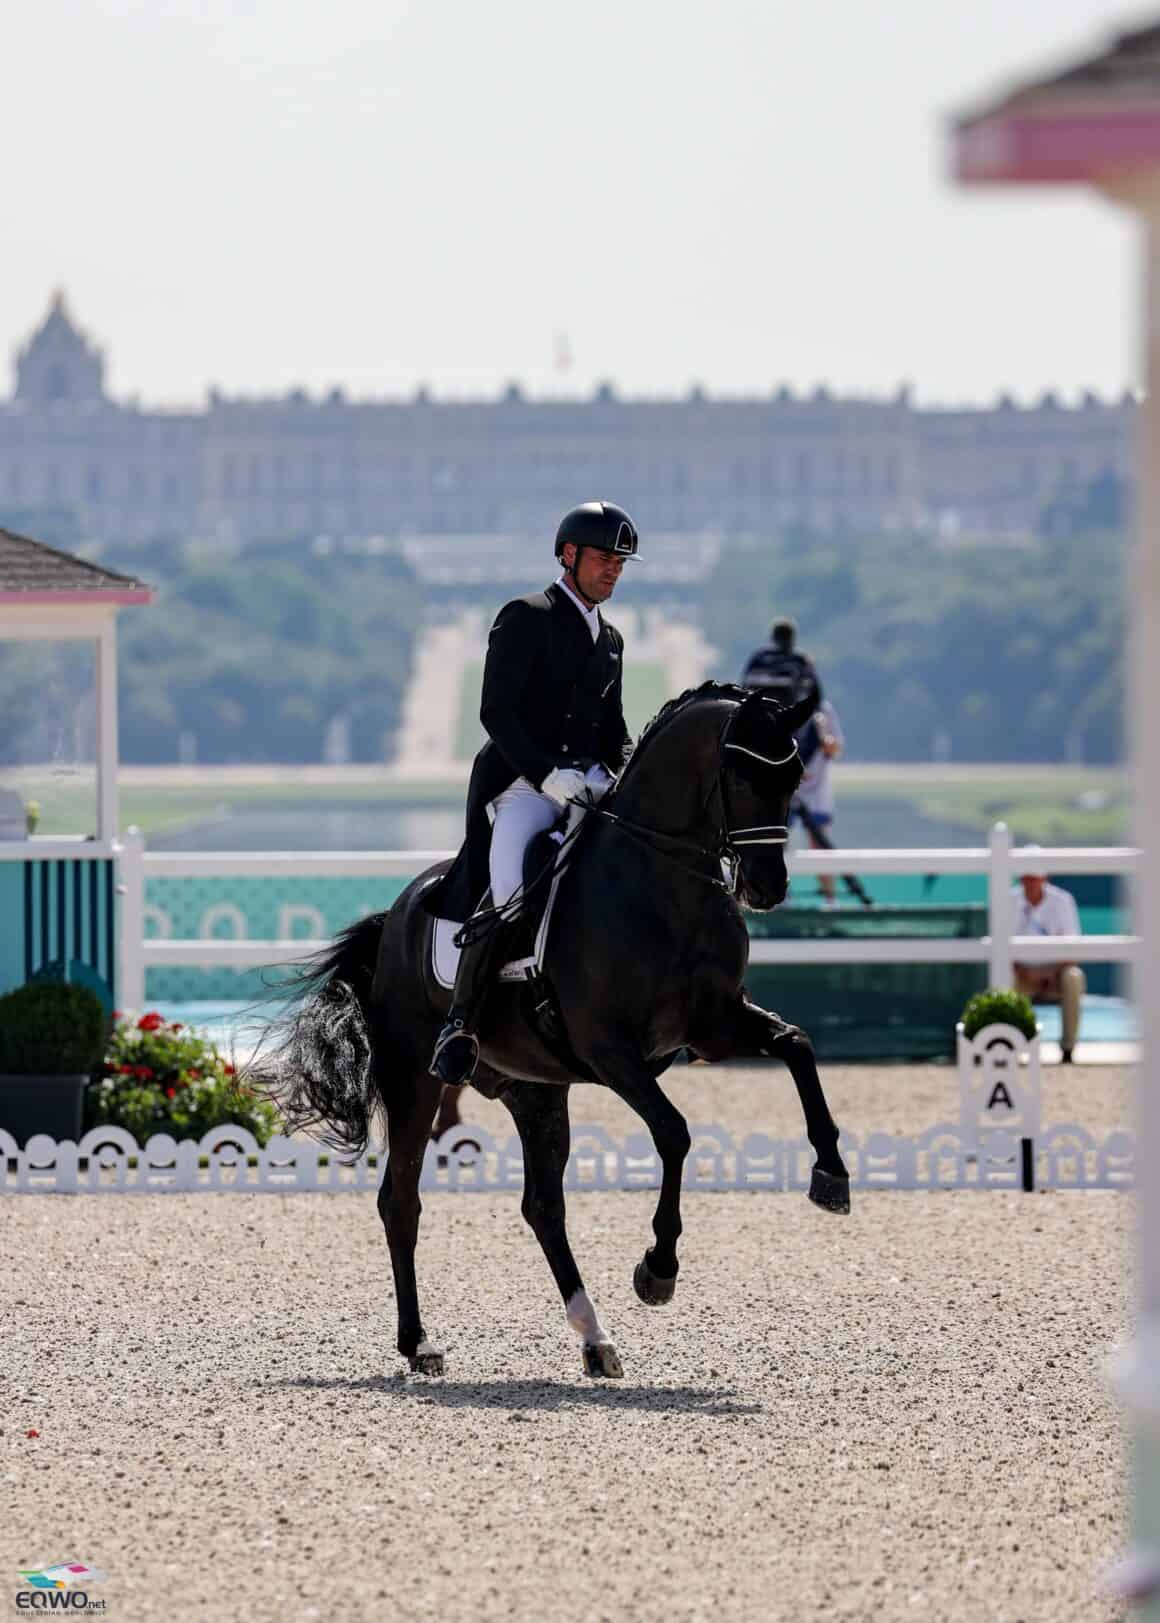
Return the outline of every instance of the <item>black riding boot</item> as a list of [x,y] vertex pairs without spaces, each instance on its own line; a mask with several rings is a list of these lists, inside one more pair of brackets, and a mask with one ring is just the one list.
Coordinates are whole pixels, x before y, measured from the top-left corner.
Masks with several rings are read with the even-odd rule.
[[478,1059],[478,1042],[473,1032],[499,951],[508,933],[500,924],[462,949],[454,986],[452,1004],[445,1023],[436,1041],[429,1068],[430,1073],[447,1084],[462,1085],[470,1081]]

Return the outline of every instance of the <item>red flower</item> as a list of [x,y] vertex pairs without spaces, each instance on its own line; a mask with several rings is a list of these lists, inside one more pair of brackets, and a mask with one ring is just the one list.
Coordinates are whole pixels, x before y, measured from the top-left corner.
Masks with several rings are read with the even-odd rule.
[[39,1438],[40,1434],[38,1430],[34,1429],[28,1429],[25,1434],[27,1438]]
[[114,1020],[121,1019],[122,1011],[114,1009],[112,1012],[111,1016]]
[[144,1065],[139,1065],[132,1068],[135,1076],[141,1080],[147,1080],[152,1079],[154,1073],[151,1067]]
[[234,1065],[227,1062],[223,1067],[226,1075],[232,1076],[236,1074],[236,1069]]
[[135,1067],[126,1063],[121,1063],[116,1066],[116,1072],[125,1075],[130,1075],[135,1074]]
[[178,1022],[171,1023],[170,1029],[175,1033],[179,1032],[184,1029],[182,1024]]
[[137,1029],[144,1032],[152,1032],[157,1030],[166,1023],[156,1011],[151,1011],[142,1016],[137,1023]]
[[167,1097],[171,1099],[175,1097],[176,1093],[176,1088],[170,1085],[165,1091]]

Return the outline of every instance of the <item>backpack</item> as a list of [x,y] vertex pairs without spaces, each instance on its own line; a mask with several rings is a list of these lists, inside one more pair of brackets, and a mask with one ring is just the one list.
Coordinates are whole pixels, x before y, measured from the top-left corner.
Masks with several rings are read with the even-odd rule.
[[743,673],[741,685],[761,692],[787,706],[792,706],[805,698],[813,687],[817,689],[816,703],[821,701],[821,690],[812,661],[802,653],[777,648],[774,644],[767,644],[758,649],[751,657]]

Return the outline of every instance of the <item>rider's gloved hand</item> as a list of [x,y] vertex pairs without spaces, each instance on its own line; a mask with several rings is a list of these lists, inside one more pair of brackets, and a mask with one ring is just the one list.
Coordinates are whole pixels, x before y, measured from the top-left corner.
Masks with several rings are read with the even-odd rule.
[[606,795],[616,781],[615,777],[600,763],[594,763],[583,775],[589,801],[594,804]]
[[559,767],[552,770],[541,782],[541,792],[563,807],[571,800],[579,798],[584,792],[586,785],[584,773],[574,768]]

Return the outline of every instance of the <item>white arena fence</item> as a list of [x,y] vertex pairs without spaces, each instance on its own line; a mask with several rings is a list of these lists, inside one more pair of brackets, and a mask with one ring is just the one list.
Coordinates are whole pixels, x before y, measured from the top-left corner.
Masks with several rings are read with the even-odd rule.
[[[975,848],[855,849],[792,852],[791,875],[985,874],[987,883],[989,933],[977,939],[754,940],[749,959],[754,964],[930,963],[987,962],[991,986],[1011,985],[1013,962],[1130,962],[1139,942],[1133,935],[1092,935],[1076,937],[1013,936],[1011,890],[1020,874],[1045,870],[1055,876],[1074,874],[1135,875],[1141,852],[1129,847],[1013,848],[1007,827],[1000,823],[992,829],[988,845]],[[294,852],[248,853],[147,853],[142,836],[133,830],[113,848],[118,858],[121,905],[118,1000],[127,1009],[145,1005],[145,973],[148,966],[207,966],[260,967],[295,961],[328,945],[318,940],[147,939],[145,933],[145,884],[147,877],[223,877],[236,876],[408,878],[453,853],[442,851],[334,853]],[[84,846],[71,841],[61,845],[61,854],[83,854]],[[52,856],[52,843],[46,841],[38,856]]]
[[[77,1143],[34,1136],[22,1151],[11,1136],[0,1130],[0,1194],[344,1193],[378,1189],[384,1162],[380,1145],[348,1165],[313,1141],[277,1137],[262,1150],[249,1132],[233,1125],[210,1130],[199,1142],[154,1135],[142,1149],[123,1128],[94,1128]],[[1101,1140],[1077,1125],[1055,1125],[1028,1139],[996,1130],[980,1137],[959,1125],[940,1124],[912,1136],[842,1134],[840,1142],[854,1189],[927,1191],[1052,1189],[1124,1191],[1134,1185],[1134,1136],[1115,1130]],[[721,1126],[694,1126],[682,1184],[690,1191],[806,1192],[815,1155],[806,1139],[777,1140],[756,1132],[737,1140]],[[473,1124],[454,1128],[427,1149],[420,1184],[421,1192],[521,1193],[524,1161],[518,1135],[502,1141]],[[568,1191],[657,1190],[661,1181],[661,1163],[648,1136],[635,1134],[620,1142],[598,1126],[575,1127],[564,1182]]]

